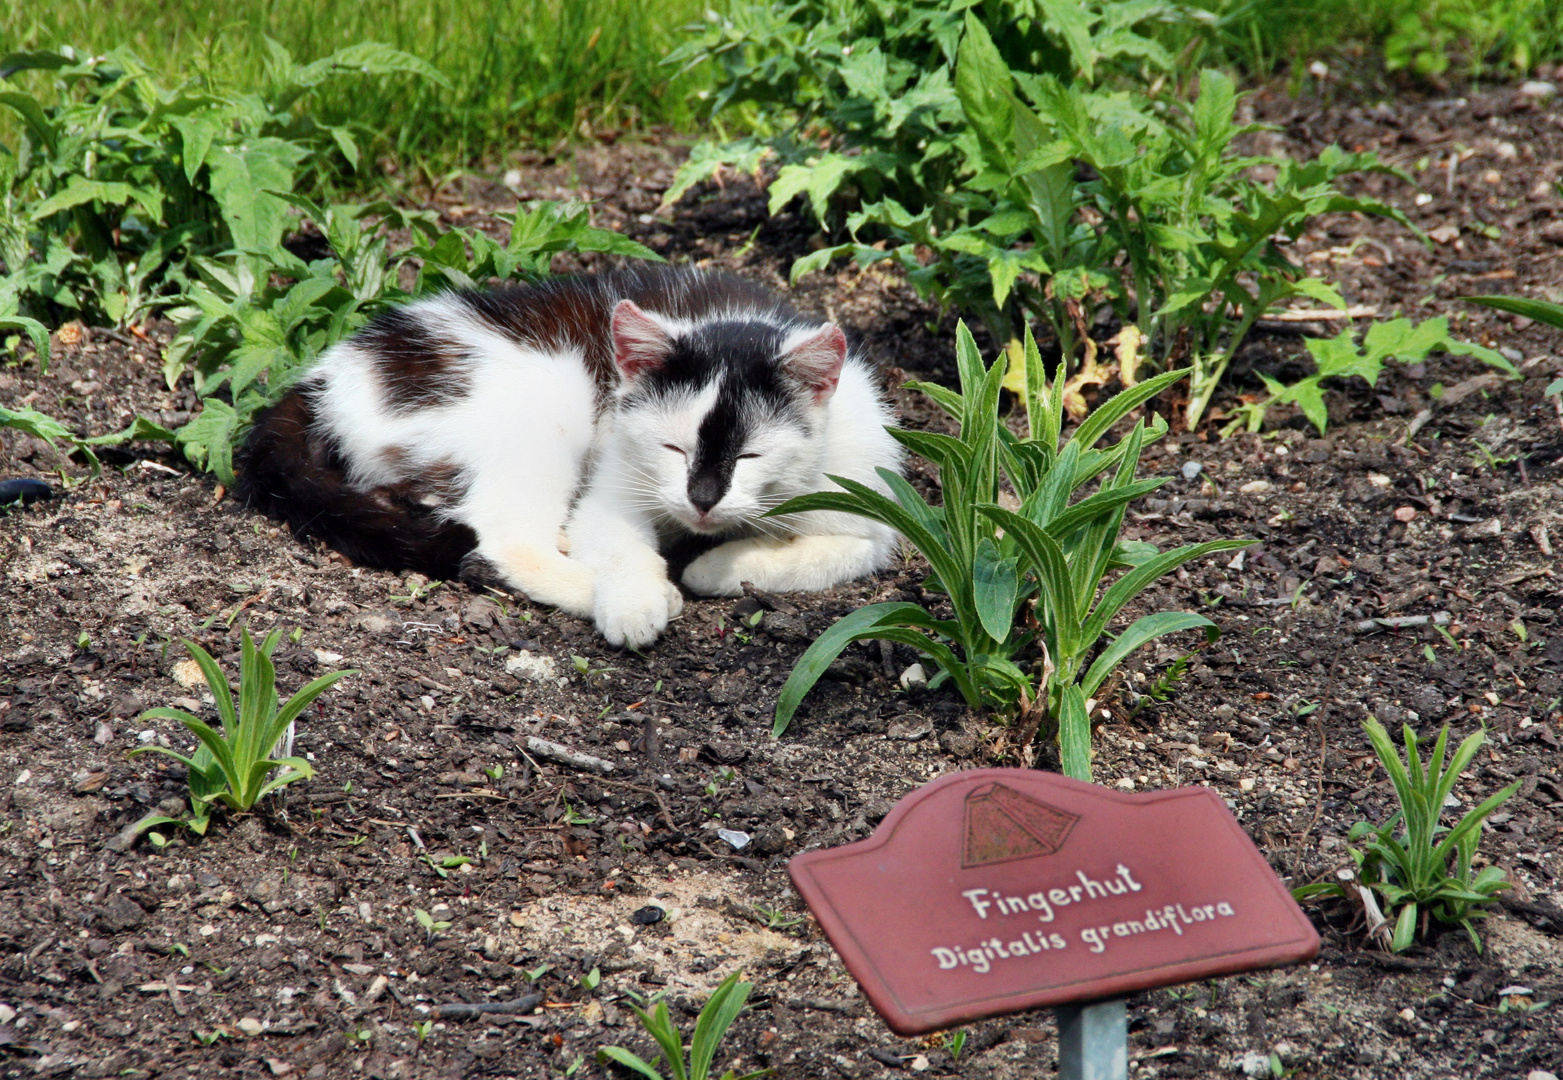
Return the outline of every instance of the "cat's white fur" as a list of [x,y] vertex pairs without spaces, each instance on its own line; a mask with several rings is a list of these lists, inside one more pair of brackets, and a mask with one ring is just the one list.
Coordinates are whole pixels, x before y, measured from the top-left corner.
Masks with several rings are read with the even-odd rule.
[[[446,403],[399,412],[389,407],[371,355],[350,341],[336,347],[310,375],[318,424],[338,442],[356,488],[394,483],[446,462],[461,467],[469,483],[463,496],[438,512],[475,530],[481,555],[529,598],[593,620],[609,643],[637,648],[651,644],[682,609],[682,598],[658,549],[659,541],[680,530],[732,536],[692,561],[681,578],[696,595],[739,595],[744,581],[767,591],[818,590],[882,569],[891,560],[898,538],[888,527],[855,515],[819,512],[762,520],[759,515],[794,495],[834,488],[826,474],[842,475],[885,491],[875,466],[898,469],[903,455],[885,428],[892,419],[867,365],[850,355],[839,366],[839,380],[808,403],[814,438],[793,425],[774,425],[757,432],[745,449],[760,456],[738,460],[727,495],[704,518],[687,497],[687,459],[718,390],[714,382],[695,394],[628,409],[619,407],[635,380],[627,373],[612,407],[597,413],[595,384],[578,350],[530,348],[489,329],[451,298],[436,296],[413,305],[420,319],[464,346],[468,391]],[[784,351],[798,351],[836,327],[790,329]],[[693,326],[645,311],[660,331],[677,337]],[[614,319],[622,340],[633,336],[636,324]]]

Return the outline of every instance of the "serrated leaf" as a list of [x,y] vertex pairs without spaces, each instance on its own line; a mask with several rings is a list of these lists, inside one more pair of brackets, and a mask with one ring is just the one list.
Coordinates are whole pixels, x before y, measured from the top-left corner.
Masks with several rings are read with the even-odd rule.
[[209,150],[210,190],[229,233],[232,246],[241,251],[268,251],[278,246],[288,226],[287,203],[272,192],[292,192],[295,171],[308,152],[296,143],[273,137],[261,137],[237,144],[214,146]]

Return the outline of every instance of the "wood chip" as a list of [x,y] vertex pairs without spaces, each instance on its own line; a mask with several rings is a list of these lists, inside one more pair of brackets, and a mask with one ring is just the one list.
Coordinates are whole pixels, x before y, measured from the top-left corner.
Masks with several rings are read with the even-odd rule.
[[561,744],[542,739],[535,736],[528,736],[526,745],[528,752],[537,757],[573,768],[605,775],[612,774],[615,770],[615,766],[607,760],[572,750]]

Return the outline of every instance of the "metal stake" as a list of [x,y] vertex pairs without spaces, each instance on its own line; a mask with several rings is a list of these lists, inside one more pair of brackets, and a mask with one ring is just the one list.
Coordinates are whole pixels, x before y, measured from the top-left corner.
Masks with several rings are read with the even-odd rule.
[[1128,1072],[1126,1003],[1123,999],[1062,1006],[1054,1009],[1059,1031],[1059,1080],[1127,1080]]

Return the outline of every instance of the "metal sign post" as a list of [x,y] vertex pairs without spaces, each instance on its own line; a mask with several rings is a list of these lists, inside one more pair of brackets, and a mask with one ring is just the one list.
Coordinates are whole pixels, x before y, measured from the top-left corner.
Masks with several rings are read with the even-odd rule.
[[1127,1080],[1128,1075],[1126,1002],[1122,999],[1060,1006],[1054,1010],[1059,1030],[1059,1080]]

